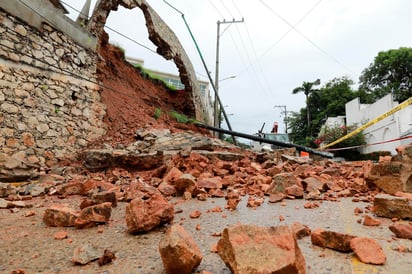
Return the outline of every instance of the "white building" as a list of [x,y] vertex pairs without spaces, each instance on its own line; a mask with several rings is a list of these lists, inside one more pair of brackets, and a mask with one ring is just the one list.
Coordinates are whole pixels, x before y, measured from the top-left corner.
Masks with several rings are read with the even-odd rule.
[[[389,151],[393,154],[396,154],[396,147],[402,145],[408,144],[412,142],[412,138],[388,142],[386,141],[395,140],[401,137],[412,135],[412,105],[410,105],[389,116],[364,130],[366,141],[369,146],[362,148],[361,153],[365,154],[377,151]],[[346,119],[346,123],[348,126],[355,125],[360,126],[382,115],[398,105],[400,103],[393,101],[393,94],[389,94],[372,104],[361,104],[359,98],[356,98],[349,102],[345,105]],[[376,143],[384,142],[380,144],[376,144]]]
[[[209,121],[213,121],[213,115],[214,111],[213,106],[213,102],[210,93],[209,86],[209,82],[198,79],[199,83],[201,98],[202,102],[207,113],[207,118],[208,116]],[[161,78],[166,83],[173,86],[177,89],[181,90],[185,88],[178,75],[152,70],[145,68],[146,71]],[[126,61],[133,65],[138,65],[144,67],[144,60],[132,57],[126,57]]]

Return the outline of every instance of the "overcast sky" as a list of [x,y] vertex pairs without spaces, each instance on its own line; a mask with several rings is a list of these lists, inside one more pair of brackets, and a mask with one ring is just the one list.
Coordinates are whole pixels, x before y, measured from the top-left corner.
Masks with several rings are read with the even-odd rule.
[[[168,2],[183,13],[201,50],[213,80],[215,76],[216,54],[217,21],[227,21],[244,19],[244,23],[228,24],[221,24],[219,72],[220,84],[219,94],[228,114],[233,130],[249,134],[256,133],[265,122],[265,129],[269,132],[274,121],[279,121],[281,133],[285,130],[281,113],[282,109],[274,106],[286,106],[287,111],[298,111],[305,106],[305,97],[303,93],[293,95],[292,90],[306,81],[313,81],[319,78],[323,84],[337,77],[347,76],[357,83],[362,70],[369,66],[378,52],[412,46],[412,0],[219,0],[169,0]],[[111,42],[124,48],[127,56],[144,59],[146,68],[178,74],[177,69],[172,61],[167,61],[152,51],[157,48],[150,42],[141,9],[127,10],[120,7],[118,11],[112,12],[106,25],[145,46],[145,48],[107,29]],[[161,0],[147,0],[167,24],[172,28],[191,59],[199,79],[207,80],[206,74],[194,44],[180,14]],[[62,0],[61,2],[81,10],[84,0]],[[71,18],[77,18],[77,12],[67,6]]]

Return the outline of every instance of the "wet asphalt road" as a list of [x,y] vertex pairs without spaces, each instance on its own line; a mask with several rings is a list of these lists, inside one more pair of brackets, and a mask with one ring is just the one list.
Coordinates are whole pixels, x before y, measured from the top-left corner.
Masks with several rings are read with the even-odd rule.
[[[366,214],[374,215],[370,213],[365,213],[355,216],[354,209],[358,207],[364,210],[369,203],[360,202],[354,203],[351,198],[345,198],[338,202],[322,202],[318,208],[308,209],[303,208],[305,200],[286,200],[287,205],[283,207],[280,203],[270,204],[266,202],[256,209],[246,207],[246,200],[244,196],[242,201],[236,211],[230,212],[224,209],[222,213],[205,213],[204,211],[219,205],[224,206],[225,200],[221,199],[202,202],[194,200],[183,205],[184,212],[177,215],[176,221],[182,217],[186,218],[182,224],[194,235],[205,257],[198,269],[211,271],[215,273],[231,273],[222,263],[215,259],[216,255],[209,252],[211,242],[216,242],[219,238],[209,236],[214,233],[222,231],[226,227],[237,223],[250,224],[262,226],[272,226],[292,224],[294,222],[299,222],[306,225],[311,229],[322,228],[329,230],[365,237],[374,238],[380,243],[387,257],[386,265],[381,266],[364,264],[359,261],[353,253],[342,253],[332,250],[311,245],[310,236],[297,241],[306,261],[307,273],[400,273],[412,273],[412,253],[402,253],[392,249],[402,244],[412,250],[412,241],[394,238],[393,233],[387,228],[391,223],[390,219],[380,218],[383,222],[380,227],[368,227],[356,222]],[[191,219],[187,217],[190,211],[200,209],[203,213],[199,219]],[[194,229],[196,224],[200,224],[202,229],[198,231]],[[284,221],[279,220],[280,215],[285,217]]]
[[[113,210],[110,222],[104,226],[85,229],[48,227],[42,221],[44,210],[53,203],[71,203],[73,207],[79,204],[82,198],[72,196],[68,199],[60,200],[55,197],[42,198],[30,202],[43,205],[11,213],[7,210],[0,210],[0,273],[9,273],[18,268],[24,269],[27,273],[128,273],[132,274],[149,273],[164,273],[158,249],[159,242],[163,236],[165,227],[145,234],[131,235],[127,232],[124,216],[126,203],[121,203]],[[308,201],[302,200],[286,200],[286,206],[279,203],[269,205],[267,197],[261,206],[255,209],[246,207],[247,197],[243,197],[236,210],[231,212],[225,209],[226,200],[222,198],[209,199],[205,201],[192,200],[177,204],[174,209],[182,211],[175,215],[174,223],[181,223],[193,236],[203,255],[203,259],[197,270],[205,270],[215,273],[231,273],[217,254],[209,250],[220,238],[212,235],[221,232],[224,228],[239,223],[266,226],[288,225],[297,222],[307,225],[310,229],[323,228],[329,230],[376,239],[381,245],[387,257],[387,262],[384,266],[369,265],[359,262],[353,253],[343,253],[311,245],[310,236],[297,241],[306,261],[307,273],[317,274],[336,273],[390,273],[397,274],[412,273],[412,253],[402,253],[392,249],[401,245],[412,250],[412,240],[397,239],[388,228],[392,220],[381,218],[383,224],[378,227],[366,227],[356,222],[367,213],[356,216],[353,210],[358,207],[364,210],[369,204],[352,202],[352,198],[345,198],[338,202],[322,202],[318,208],[306,209],[302,206]],[[101,252],[105,249],[115,252],[117,259],[108,265],[99,266],[95,261],[83,266],[73,265],[71,259],[74,248],[88,242],[94,244]],[[55,240],[53,234],[63,230],[68,233],[68,240]],[[190,219],[189,214],[195,210],[203,212],[198,219]],[[222,208],[222,212],[206,212],[218,206]],[[32,210],[36,211],[32,217],[26,217],[25,213]],[[279,220],[280,215],[284,216],[284,221]]]

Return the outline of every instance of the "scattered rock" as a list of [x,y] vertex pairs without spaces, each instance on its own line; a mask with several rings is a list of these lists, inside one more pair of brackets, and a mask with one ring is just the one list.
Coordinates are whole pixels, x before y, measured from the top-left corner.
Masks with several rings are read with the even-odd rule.
[[412,224],[410,223],[395,223],[391,225],[390,224],[389,229],[399,238],[412,239]]
[[36,212],[33,210],[31,210],[27,212],[23,215],[26,217],[30,217],[36,215]]
[[241,201],[240,196],[237,190],[228,190],[227,196],[226,197],[227,201],[227,205],[226,207],[230,210],[235,210],[240,201]]
[[84,183],[76,179],[73,179],[67,183],[57,186],[56,190],[57,194],[64,195],[64,196],[71,195],[80,195],[84,193]]
[[299,183],[297,179],[294,175],[293,173],[283,172],[285,173],[280,173],[276,175],[273,177],[273,181],[270,186],[266,192],[266,194],[272,194],[281,193],[286,194],[286,188],[289,187],[299,184]]
[[33,206],[31,205],[27,205],[25,202],[21,201],[8,201],[4,199],[0,198],[0,209],[15,208],[29,208]]
[[95,226],[99,224],[106,223],[109,221],[111,215],[112,205],[109,201],[104,203],[99,204],[92,206],[87,207],[83,209],[82,210],[78,217],[75,221],[74,226],[78,228],[83,228]]
[[110,183],[106,181],[101,178],[95,178],[93,179],[86,180],[83,184],[83,187],[81,195],[87,195],[92,191],[108,191],[114,188],[113,184]]
[[96,204],[104,203],[106,202],[110,202],[113,208],[117,206],[117,200],[115,192],[108,190],[106,191],[99,191],[91,195],[91,200]]
[[53,205],[47,209],[45,211],[43,218],[44,223],[50,226],[63,227],[67,227],[74,226],[74,224],[79,214],[78,212],[64,204],[57,204]]
[[249,225],[237,225],[224,229],[222,236],[217,245],[218,254],[233,273],[306,273],[305,264],[305,260],[299,248],[293,231],[288,226],[268,227],[261,227]]
[[183,195],[185,191],[186,192],[193,194],[194,191],[196,187],[196,178],[190,174],[182,174],[173,184],[176,190],[177,195]]
[[10,272],[12,273],[9,274],[25,274],[26,273],[24,269],[18,268],[20,269],[16,269]]
[[269,195],[269,203],[274,203],[281,202],[286,196],[285,194],[281,193],[273,193]]
[[99,257],[98,262],[99,266],[102,266],[110,263],[114,260],[116,259],[115,253],[106,249],[105,251],[104,249],[104,253],[102,257]]
[[381,225],[381,221],[377,219],[370,217],[372,216],[366,215],[364,216],[363,225],[368,226],[377,226]]
[[350,242],[355,236],[350,235],[332,231],[327,231],[321,228],[320,228],[313,230],[311,233],[311,240],[312,244],[316,245],[321,247],[328,248],[343,252],[350,252],[351,250],[350,246]]
[[402,163],[398,161],[391,161],[389,162],[384,162],[373,165],[369,173],[370,174],[366,174],[368,181],[372,183],[385,192],[392,195],[399,191],[404,191],[408,188],[407,184],[407,180],[410,174],[410,169]]
[[208,213],[211,212],[218,213],[223,212],[222,208],[219,206],[217,206],[207,211]]
[[412,201],[412,193],[408,193],[399,191],[394,194],[395,196],[407,198],[410,201]]
[[72,260],[73,263],[78,264],[84,265],[99,258],[99,253],[97,247],[89,243],[84,245],[76,247],[74,250]]
[[193,273],[193,271],[200,263],[203,257],[197,245],[190,234],[180,225],[174,224],[166,231],[164,238],[160,241],[159,246],[159,250],[161,257],[166,273],[172,274],[177,273],[188,274]]
[[171,196],[175,195],[176,191],[175,187],[166,182],[163,182],[159,184],[158,189],[164,196]]
[[358,215],[364,212],[363,210],[357,207],[354,209],[354,214],[357,215]]
[[198,180],[196,183],[197,188],[202,188],[208,191],[212,189],[218,189],[222,188],[222,179],[219,177],[212,177],[210,178],[206,178]]
[[304,204],[304,208],[307,209],[313,209],[319,207],[319,204],[316,202],[307,202]]
[[54,239],[58,240],[62,240],[67,238],[68,236],[67,232],[65,231],[59,231],[54,234]]
[[177,168],[176,167],[172,167],[170,171],[164,176],[163,180],[168,183],[172,185],[173,185],[176,180],[181,176],[184,174]]
[[311,231],[308,226],[305,225],[298,222],[296,222],[291,225],[290,226],[290,227],[294,233],[297,239],[301,239],[302,238],[310,235],[311,233]]
[[386,256],[381,247],[374,239],[361,237],[354,237],[350,242],[350,247],[354,252],[361,262],[369,264],[381,265],[385,263],[386,259]]
[[303,188],[297,185],[292,185],[294,186],[287,187],[285,188],[286,192],[287,195],[292,196],[298,198],[303,198],[304,194],[304,192]]
[[199,218],[201,215],[201,211],[197,210],[193,211],[190,215],[189,214],[190,218]]
[[374,198],[372,210],[377,216],[381,217],[392,218],[394,217],[404,219],[412,219],[412,201],[408,200],[408,198],[403,197],[399,197],[386,194],[377,194]]
[[134,233],[145,232],[149,231],[164,224],[172,222],[174,217],[174,209],[173,205],[170,205],[167,201],[162,195],[155,194],[146,200],[139,198],[134,199],[127,205],[126,210],[126,221],[128,232],[134,234]]

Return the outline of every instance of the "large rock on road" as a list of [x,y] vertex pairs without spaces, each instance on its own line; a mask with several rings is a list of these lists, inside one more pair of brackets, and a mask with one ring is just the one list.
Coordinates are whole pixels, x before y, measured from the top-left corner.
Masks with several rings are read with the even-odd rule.
[[262,227],[250,225],[235,225],[224,229],[222,236],[217,245],[218,254],[233,273],[272,273],[276,274],[285,273],[306,273],[305,264],[305,260],[298,246],[294,233],[288,226],[266,227]]
[[164,224],[172,222],[174,218],[174,209],[173,205],[169,204],[167,200],[160,194],[153,194],[150,198],[146,199],[140,198],[135,198],[127,205],[126,210],[126,221],[128,232],[133,234],[142,232],[146,232],[151,230]]

